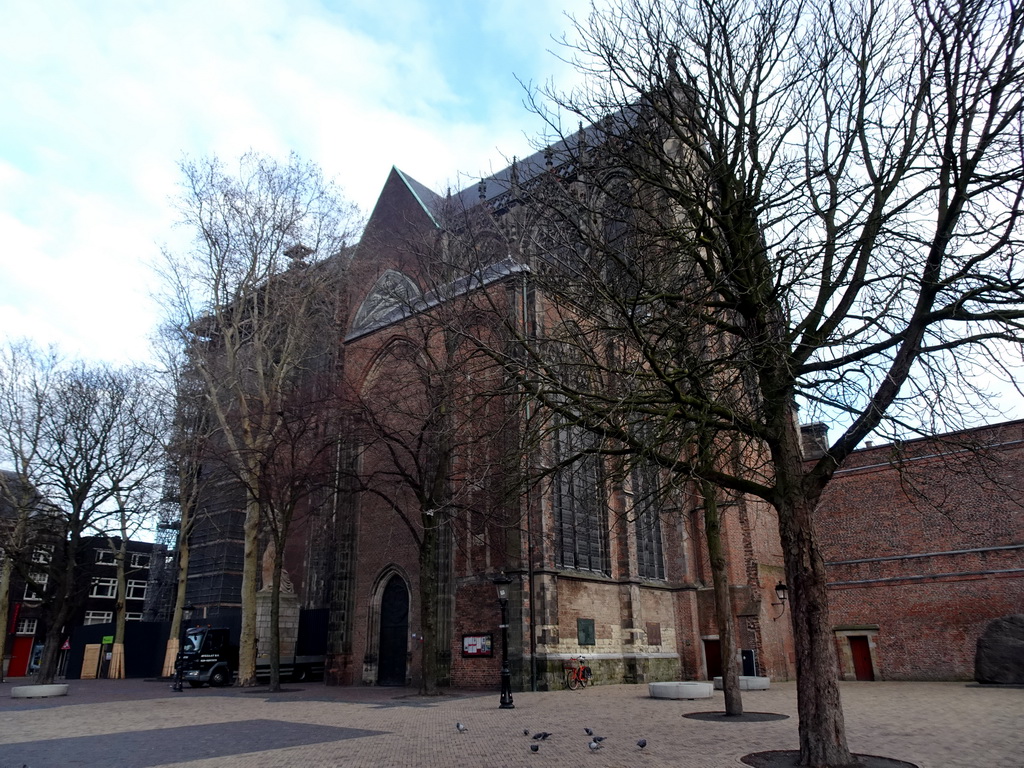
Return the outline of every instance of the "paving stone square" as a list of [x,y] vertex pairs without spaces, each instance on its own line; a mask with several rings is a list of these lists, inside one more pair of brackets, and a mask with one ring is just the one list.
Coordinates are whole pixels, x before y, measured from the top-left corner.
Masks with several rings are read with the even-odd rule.
[[[10,699],[9,684],[0,686],[0,768],[56,768],[60,766],[161,766],[274,768],[282,766],[423,766],[457,768],[480,766],[582,767],[624,766],[710,768],[741,765],[741,756],[757,751],[797,748],[796,696],[794,683],[772,683],[770,690],[746,692],[743,699],[748,712],[768,712],[789,717],[725,722],[690,719],[684,714],[722,710],[722,692],[702,701],[649,699],[645,685],[596,686],[580,691],[516,692],[514,710],[498,709],[498,691],[451,691],[440,697],[423,698],[410,689],[329,687],[314,683],[294,685],[275,695],[263,689],[203,689],[172,693],[166,682],[133,680],[71,681],[70,695],[61,699]],[[1022,768],[1024,764],[1024,688],[994,688],[958,683],[872,683],[840,683],[851,750],[912,762],[923,768]],[[586,727],[605,737],[599,750],[590,750]],[[553,735],[537,742],[530,737],[541,730]],[[459,733],[454,723],[463,722],[469,730]],[[642,737],[648,741],[645,750],[635,744]]]

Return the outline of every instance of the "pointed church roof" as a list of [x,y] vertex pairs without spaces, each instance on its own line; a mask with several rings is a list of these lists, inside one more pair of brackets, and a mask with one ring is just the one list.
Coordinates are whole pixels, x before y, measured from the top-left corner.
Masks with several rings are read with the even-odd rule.
[[636,117],[622,111],[600,122],[583,127],[560,140],[521,159],[513,158],[512,164],[446,197],[436,192],[395,166],[392,169],[378,204],[383,200],[392,180],[397,179],[412,196],[434,225],[439,227],[445,206],[454,206],[456,210],[469,210],[483,203],[496,203],[518,184],[528,184],[555,166],[573,166],[577,151],[583,146],[600,144],[624,126],[632,124]]
[[392,172],[398,175],[419,202],[423,209],[428,214],[435,225],[439,225],[437,214],[440,209],[442,201],[442,197],[423,184],[417,181],[397,167],[392,165]]

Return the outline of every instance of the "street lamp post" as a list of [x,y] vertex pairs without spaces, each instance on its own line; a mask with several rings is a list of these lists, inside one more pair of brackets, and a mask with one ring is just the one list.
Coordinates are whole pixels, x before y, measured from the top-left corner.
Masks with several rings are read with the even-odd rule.
[[187,604],[182,607],[181,625],[176,667],[175,681],[172,687],[173,692],[183,692],[183,682],[184,650],[187,634],[188,624],[192,616],[195,609],[192,604]]
[[772,605],[780,608],[779,614],[773,617],[773,621],[781,617],[784,612],[788,594],[789,588],[784,582],[779,581],[775,587],[775,591],[778,601]]
[[502,572],[502,575],[493,579],[496,588],[501,611],[502,654],[500,699],[499,708],[504,709],[515,708],[511,691],[511,675],[508,660],[508,636],[507,607],[509,592],[509,586],[513,580]]

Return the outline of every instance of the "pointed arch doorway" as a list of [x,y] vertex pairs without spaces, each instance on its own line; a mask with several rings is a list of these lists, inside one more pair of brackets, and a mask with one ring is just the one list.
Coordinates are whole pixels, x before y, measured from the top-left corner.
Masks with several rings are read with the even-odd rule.
[[405,582],[399,575],[395,574],[388,581],[381,596],[377,684],[383,686],[402,686],[406,685],[409,623],[409,592]]

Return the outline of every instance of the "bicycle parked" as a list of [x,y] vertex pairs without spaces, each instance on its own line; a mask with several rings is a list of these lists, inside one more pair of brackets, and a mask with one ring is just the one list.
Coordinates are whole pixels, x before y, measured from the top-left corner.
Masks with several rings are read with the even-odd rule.
[[581,655],[578,657],[570,657],[563,665],[566,677],[566,682],[569,689],[574,690],[582,687],[586,687],[590,682],[592,677],[592,670],[585,662],[585,657]]

